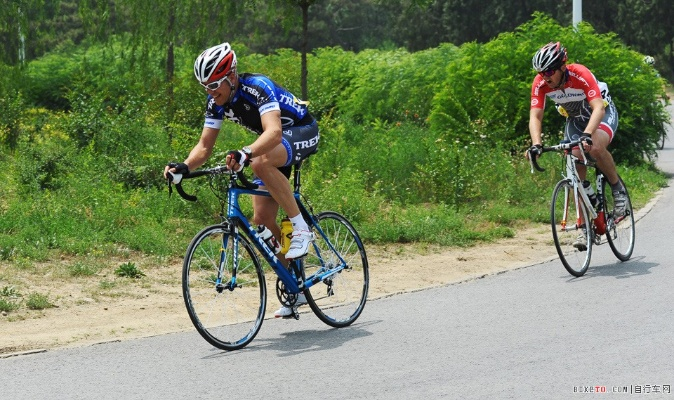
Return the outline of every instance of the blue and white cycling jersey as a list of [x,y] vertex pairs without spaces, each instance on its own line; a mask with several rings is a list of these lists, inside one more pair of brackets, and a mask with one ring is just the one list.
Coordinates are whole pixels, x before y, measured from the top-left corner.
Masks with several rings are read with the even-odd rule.
[[244,73],[239,76],[239,87],[232,101],[222,106],[218,106],[209,94],[207,98],[207,107],[205,113],[205,127],[220,129],[225,118],[245,127],[259,135],[263,132],[260,116],[270,111],[281,110],[281,122],[284,129],[295,126],[305,126],[313,124],[315,120],[308,111],[306,103],[299,100],[290,92],[266,76],[259,74]]

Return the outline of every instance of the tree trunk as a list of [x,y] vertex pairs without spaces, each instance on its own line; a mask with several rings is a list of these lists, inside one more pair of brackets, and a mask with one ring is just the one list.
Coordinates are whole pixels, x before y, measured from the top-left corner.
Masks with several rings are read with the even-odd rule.
[[166,128],[168,142],[170,147],[172,140],[172,132],[170,128],[170,124],[173,120],[175,112],[174,88],[173,84],[174,80],[175,65],[174,44],[176,10],[175,1],[170,2],[169,9],[167,35],[168,41],[167,45],[166,64],[166,88],[167,94],[166,117]]
[[307,67],[308,39],[308,9],[310,5],[311,1],[301,1],[302,15],[302,41],[301,64],[301,78],[302,96],[302,100],[306,101],[308,100],[307,79],[308,72]]

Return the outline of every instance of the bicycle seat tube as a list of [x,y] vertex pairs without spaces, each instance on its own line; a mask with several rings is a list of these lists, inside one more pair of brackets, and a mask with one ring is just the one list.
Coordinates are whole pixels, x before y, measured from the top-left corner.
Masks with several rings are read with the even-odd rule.
[[251,225],[249,221],[241,211],[239,201],[239,196],[243,194],[270,197],[269,192],[262,190],[233,187],[229,189],[228,197],[227,218],[231,221],[235,232],[238,230],[239,225],[236,224],[237,220],[242,222],[246,229],[245,234],[248,237],[286,286],[286,290],[290,293],[298,293],[302,290],[295,278],[285,267],[274,253],[257,233],[255,228]]

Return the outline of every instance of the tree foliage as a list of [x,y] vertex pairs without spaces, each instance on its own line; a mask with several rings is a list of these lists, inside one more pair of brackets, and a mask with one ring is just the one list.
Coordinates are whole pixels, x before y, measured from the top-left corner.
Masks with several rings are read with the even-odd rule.
[[[615,34],[597,34],[589,24],[575,29],[558,24],[552,17],[538,14],[530,21],[485,43],[471,41],[458,46],[446,43],[414,53],[403,47],[352,51],[336,46],[317,48],[307,54],[309,107],[321,124],[320,150],[305,163],[303,187],[317,209],[328,208],[343,212],[362,227],[369,240],[416,240],[424,236],[417,226],[428,227],[436,222],[459,227],[465,220],[452,218],[459,213],[480,219],[485,207],[503,207],[515,218],[531,218],[531,204],[545,202],[555,174],[534,180],[521,179],[528,167],[521,155],[529,140],[526,127],[532,71],[531,57],[538,47],[554,38],[565,42],[572,60],[587,64],[610,88],[620,112],[620,126],[612,150],[624,173],[632,171],[654,154],[655,133],[666,117],[658,96],[662,94],[662,81],[641,61],[643,56],[624,45]],[[55,248],[74,253],[100,251],[101,243],[121,243],[128,248],[158,251],[172,246],[162,236],[182,237],[218,217],[219,203],[204,201],[189,206],[166,196],[162,170],[167,161],[184,159],[197,140],[203,125],[205,94],[193,78],[194,49],[186,39],[175,46],[174,115],[166,113],[166,46],[125,33],[110,36],[103,42],[89,41],[61,46],[17,69],[0,63],[0,156],[7,168],[0,173],[5,185],[0,186],[0,251],[22,247],[21,257],[44,258],[46,250]],[[268,53],[255,52],[242,42],[231,41],[237,50],[240,71],[265,73],[295,93],[300,89],[300,52],[285,47]],[[226,151],[250,143],[252,134],[233,124],[225,124],[211,161],[219,162]],[[546,116],[546,141],[554,141],[554,132],[562,121],[550,107]],[[207,188],[194,185],[196,193],[207,200]],[[166,141],[165,129],[172,131],[171,140]],[[118,7],[111,15],[124,15]]]
[[[79,43],[85,39],[106,41],[111,35],[127,32],[132,34],[138,46],[162,46],[169,62],[170,46],[189,46],[194,52],[224,40],[244,43],[254,52],[266,54],[282,47],[297,50],[338,46],[350,51],[359,51],[369,48],[389,49],[401,47],[414,51],[437,47],[441,43],[461,44],[471,42],[486,43],[528,21],[534,12],[543,12],[565,26],[571,25],[573,0],[550,2],[523,0],[280,0],[153,1],[141,2],[129,0],[11,0],[0,3],[0,61],[12,65],[19,63],[21,53],[29,61],[66,42]],[[674,4],[669,0],[608,0],[603,2],[583,1],[583,19],[601,33],[615,32],[627,45],[642,53],[655,56],[657,68],[668,78],[674,79],[674,25],[670,22],[674,17]],[[308,9],[307,20],[303,21],[303,6]],[[303,35],[305,21],[308,35]],[[169,65],[166,72],[171,76]]]

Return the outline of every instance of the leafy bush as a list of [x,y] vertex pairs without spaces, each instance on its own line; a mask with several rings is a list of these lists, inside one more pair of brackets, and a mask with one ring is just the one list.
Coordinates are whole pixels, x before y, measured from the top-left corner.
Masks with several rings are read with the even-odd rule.
[[12,149],[16,148],[20,134],[20,122],[26,105],[23,100],[21,93],[17,91],[12,93],[3,93],[0,90],[0,145],[5,145]]
[[447,64],[453,62],[457,55],[458,49],[454,46],[447,44],[437,48],[411,54],[404,50],[385,51],[367,50],[354,57],[352,67],[356,72],[354,77],[344,95],[340,97],[337,103],[341,113],[354,119],[360,123],[378,119],[391,122],[414,121],[423,125],[430,112],[430,104],[435,90],[442,82]]
[[[585,24],[577,31],[562,27],[545,16],[539,15],[513,33],[505,33],[487,44],[467,43],[460,47],[449,44],[414,53],[399,49],[351,52],[336,48],[315,49],[308,57],[310,111],[320,118],[321,140],[318,153],[310,157],[303,168],[303,190],[316,210],[330,209],[346,214],[367,241],[433,241],[444,244],[463,244],[511,235],[509,226],[519,218],[545,222],[551,187],[559,177],[559,161],[552,156],[540,160],[547,173],[531,175],[521,152],[528,144],[529,88],[534,75],[529,61],[538,48],[552,39],[563,41],[573,59],[585,63],[609,84],[620,113],[620,128],[612,149],[634,199],[644,199],[666,181],[642,155],[652,155],[656,130],[662,129],[661,81],[641,63],[639,55],[624,47],[612,35],[597,35]],[[49,260],[58,252],[85,258],[124,254],[130,251],[171,256],[183,255],[184,246],[202,226],[219,221],[222,203],[211,193],[206,179],[187,182],[186,189],[200,198],[196,204],[168,195],[162,172],[167,161],[184,159],[197,141],[202,130],[205,95],[191,72],[195,55],[186,48],[177,48],[172,95],[161,68],[164,55],[155,49],[141,52],[124,37],[115,37],[108,44],[73,47],[31,62],[25,73],[10,71],[17,80],[0,77],[0,146],[0,159],[6,167],[0,174],[0,254],[1,260]],[[284,48],[268,55],[253,54],[244,46],[235,44],[241,72],[263,72],[299,96],[300,92],[300,54]],[[225,124],[209,163],[221,162],[226,150],[249,144],[255,136],[235,124]],[[563,120],[551,108],[546,114],[546,142],[555,142]],[[71,272],[85,275],[94,270],[82,264]],[[63,68],[49,75],[60,63]]]
[[68,142],[57,140],[45,141],[41,146],[36,146],[32,143],[22,143],[19,150],[17,158],[17,165],[19,180],[21,184],[21,189],[25,191],[48,190],[56,190],[60,188],[67,179],[73,165],[75,150],[73,146]]
[[[589,67],[599,79],[607,83],[620,115],[620,127],[611,148],[614,157],[618,163],[639,164],[644,162],[644,155],[653,156],[657,133],[667,118],[659,101],[664,96],[661,83],[643,64],[641,55],[628,49],[613,35],[596,35],[589,24],[580,24],[578,31],[573,27],[561,27],[555,20],[537,13],[533,20],[523,25],[515,32],[502,34],[494,40],[484,45],[469,43],[462,46],[459,58],[448,66],[446,80],[434,99],[430,118],[432,130],[450,132],[454,139],[463,143],[469,142],[477,135],[486,137],[484,144],[511,147],[518,152],[530,142],[528,131],[529,92],[534,73],[531,68],[530,59],[542,45],[551,41],[561,41],[567,48],[571,62],[579,62]],[[555,133],[563,122],[549,103],[543,130]]]

